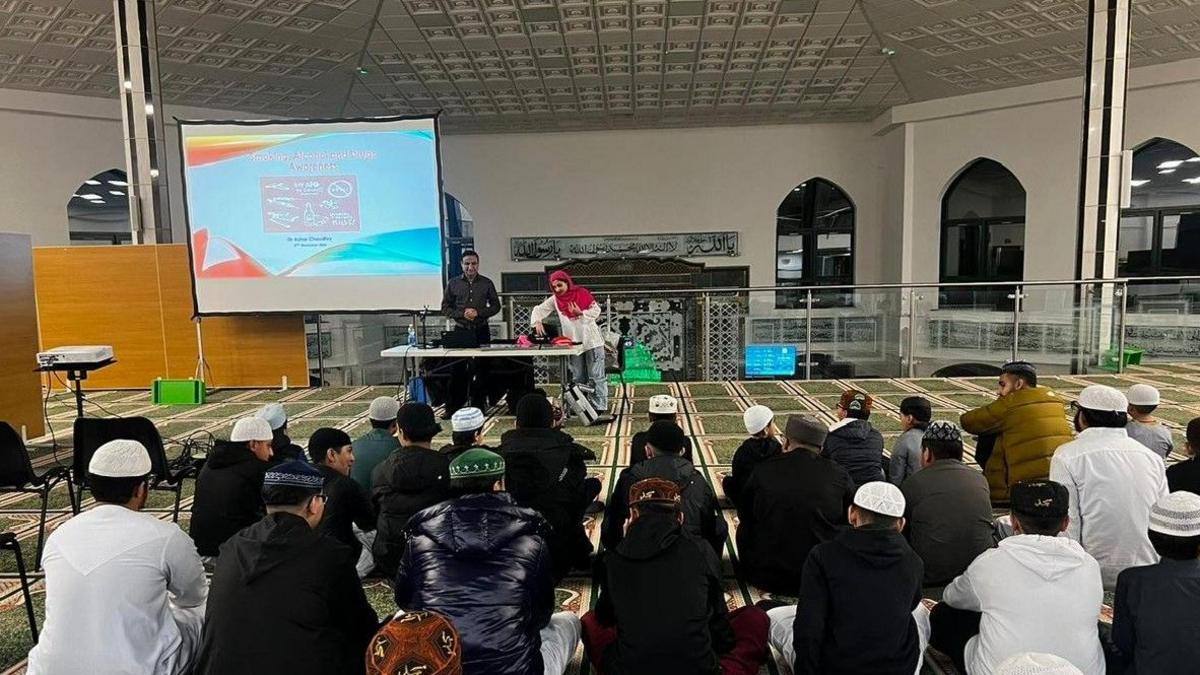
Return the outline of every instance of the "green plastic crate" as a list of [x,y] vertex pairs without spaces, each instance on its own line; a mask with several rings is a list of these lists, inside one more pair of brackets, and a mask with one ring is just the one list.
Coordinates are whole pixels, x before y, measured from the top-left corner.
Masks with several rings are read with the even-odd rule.
[[205,403],[206,389],[204,381],[192,379],[178,380],[158,379],[152,383],[152,402],[157,405],[196,405]]
[[[1112,372],[1117,372],[1121,369],[1118,360],[1118,349],[1110,349],[1103,353],[1101,360],[1100,367],[1105,370]],[[1122,357],[1124,368],[1133,365],[1140,365],[1144,350],[1133,346],[1126,346],[1123,352]]]

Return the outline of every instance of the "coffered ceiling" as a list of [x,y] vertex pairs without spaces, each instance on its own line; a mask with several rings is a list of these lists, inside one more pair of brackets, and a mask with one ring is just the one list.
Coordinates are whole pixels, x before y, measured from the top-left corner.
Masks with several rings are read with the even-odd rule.
[[[156,4],[162,89],[166,102],[243,111],[257,115],[314,117],[444,111],[444,127],[459,132],[522,131],[869,120],[891,105],[1068,77],[1082,73],[1087,3],[1077,0],[161,0]],[[107,0],[0,0],[0,87],[112,97],[116,91],[112,3]],[[1200,57],[1200,0],[1135,0],[1131,57],[1134,66]]]

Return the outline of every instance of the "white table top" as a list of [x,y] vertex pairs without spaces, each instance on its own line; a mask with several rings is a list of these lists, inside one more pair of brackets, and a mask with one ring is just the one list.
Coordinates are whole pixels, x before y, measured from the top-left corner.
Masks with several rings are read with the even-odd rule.
[[498,344],[479,348],[422,348],[403,345],[381,351],[380,356],[384,358],[411,358],[415,359],[453,357],[461,358],[514,357],[550,357],[577,356],[587,351],[581,344],[568,347],[519,347],[515,345]]

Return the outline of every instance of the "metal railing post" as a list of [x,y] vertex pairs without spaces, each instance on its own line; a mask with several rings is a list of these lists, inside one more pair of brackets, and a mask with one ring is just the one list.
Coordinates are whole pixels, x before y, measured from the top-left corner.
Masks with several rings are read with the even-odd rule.
[[703,310],[704,318],[703,322],[704,330],[703,342],[704,346],[704,362],[703,369],[705,381],[712,381],[712,341],[711,318],[711,296],[705,291],[702,296],[703,300]]
[[[324,387],[324,367],[323,346],[321,324],[322,326],[322,318],[321,314],[316,314],[316,340],[318,356],[318,386]],[[331,339],[332,342],[332,334]]]
[[1013,331],[1011,353],[1011,361],[1018,361],[1019,347],[1018,343],[1019,339],[1020,319],[1023,295],[1023,288],[1020,284],[1014,287],[1014,292],[1007,297],[1014,299],[1013,320]]
[[805,380],[811,379],[811,368],[812,364],[811,343],[812,319],[812,302],[813,298],[811,289],[806,290],[806,318],[805,347]]
[[918,297],[915,293],[915,287],[909,287],[908,292],[908,328],[907,351],[907,377],[911,378],[915,377],[915,350],[916,302]]
[[1128,294],[1128,282],[1122,282],[1118,287],[1114,289],[1114,293],[1119,294],[1120,298],[1120,312],[1118,318],[1118,334],[1117,373],[1123,373],[1125,369],[1125,363],[1126,329]]
[[509,332],[509,337],[515,339],[515,337],[518,333],[518,329],[515,323],[515,296],[509,296],[507,306],[507,316]]

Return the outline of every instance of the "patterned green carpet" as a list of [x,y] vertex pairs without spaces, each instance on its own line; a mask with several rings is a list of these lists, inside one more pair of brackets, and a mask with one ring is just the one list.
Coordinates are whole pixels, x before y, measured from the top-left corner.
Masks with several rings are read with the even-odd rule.
[[[898,405],[906,395],[924,395],[933,402],[935,419],[957,419],[960,412],[993,400],[994,378],[697,383],[630,385],[615,393],[617,420],[605,427],[567,429],[599,456],[591,471],[610,490],[621,467],[627,465],[631,434],[644,427],[649,396],[666,392],[681,398],[682,423],[699,449],[697,461],[721,496],[720,480],[744,434],[740,413],[751,404],[768,405],[781,417],[802,411],[834,421],[833,410],[841,390],[854,386],[871,393],[879,401],[870,421],[883,433],[889,446],[900,430]],[[291,417],[289,431],[295,441],[304,446],[309,433],[322,426],[337,426],[356,437],[370,427],[364,416],[371,397],[398,394],[395,385],[282,391],[260,390],[227,390],[211,393],[207,404],[188,407],[151,405],[148,392],[108,391],[89,393],[86,413],[95,416],[145,416],[155,421],[172,456],[179,454],[185,439],[227,435],[235,419],[270,401],[282,401]],[[1041,381],[1071,401],[1088,383],[1101,383],[1123,388],[1141,381],[1160,387],[1164,403],[1156,414],[1174,430],[1176,448],[1183,448],[1182,429],[1189,419],[1200,415],[1200,364],[1138,367],[1123,375],[1046,377]],[[0,554],[0,670],[5,673],[24,672],[23,660],[31,645],[12,554]],[[66,392],[51,395],[46,409],[53,433],[29,442],[37,471],[59,464],[70,465],[74,401]],[[0,494],[0,530],[18,533],[28,567],[32,568],[36,543],[38,498],[34,495]],[[759,600],[763,594],[735,578],[736,548],[731,540],[725,556],[725,581],[731,609]],[[595,592],[588,577],[569,577],[558,591],[561,608],[583,613],[589,609]],[[390,590],[382,581],[367,585],[368,594],[382,616],[394,611]],[[51,496],[50,530],[70,516],[65,488],[60,487]],[[490,418],[485,442],[497,443],[501,433],[514,425],[511,417]],[[170,519],[171,494],[152,493],[150,506],[162,519]],[[43,596],[41,574],[34,574],[35,609],[41,621]],[[186,527],[193,485],[186,484],[180,524]],[[598,545],[601,514],[586,523],[593,540]],[[571,673],[589,672],[580,652]],[[731,533],[737,528],[733,512],[726,511]],[[936,664],[929,664],[925,672],[942,672]],[[764,672],[784,672],[772,663]],[[435,442],[449,441],[447,432]]]

